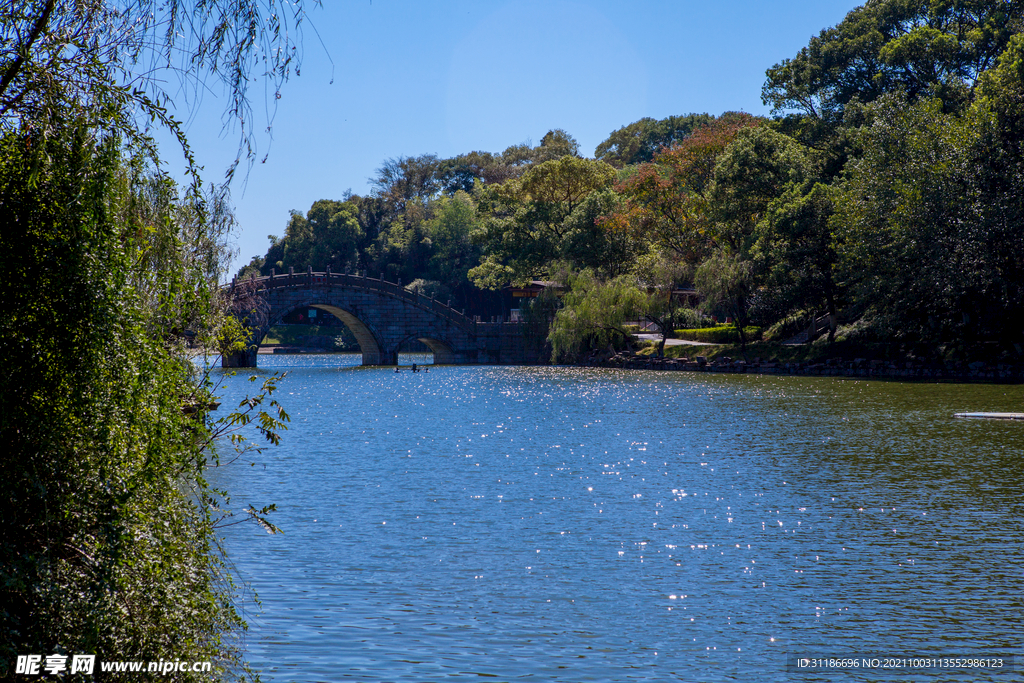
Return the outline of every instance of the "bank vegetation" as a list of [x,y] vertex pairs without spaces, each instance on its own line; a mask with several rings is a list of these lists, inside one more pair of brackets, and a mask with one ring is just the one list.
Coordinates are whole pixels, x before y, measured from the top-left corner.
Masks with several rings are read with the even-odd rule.
[[[3,382],[0,394],[0,473],[4,496],[0,518],[0,678],[13,680],[19,657],[41,656],[36,673],[88,681],[102,676],[100,662],[182,660],[214,663],[211,672],[173,672],[167,680],[250,679],[242,649],[244,603],[219,546],[219,526],[249,519],[273,532],[268,506],[240,508],[206,479],[210,468],[247,455],[246,434],[273,443],[288,417],[273,400],[273,377],[240,406],[226,406],[220,419],[213,414],[216,388],[195,350],[239,343],[239,331],[217,286],[230,259],[226,244],[233,221],[226,190],[202,186],[192,165],[193,184],[179,188],[166,174],[147,130],[154,124],[175,132],[186,160],[192,162],[186,139],[166,108],[165,78],[172,74],[183,88],[222,84],[230,95],[229,114],[242,119],[249,113],[246,91],[256,57],[270,57],[270,82],[284,81],[293,65],[272,56],[289,54],[287,33],[302,12],[289,2],[272,22],[262,19],[263,3],[42,0],[0,4],[0,246],[7,266],[0,294],[0,354]],[[241,122],[240,163],[250,158],[251,127]],[[93,673],[71,672],[75,655],[95,656]]]

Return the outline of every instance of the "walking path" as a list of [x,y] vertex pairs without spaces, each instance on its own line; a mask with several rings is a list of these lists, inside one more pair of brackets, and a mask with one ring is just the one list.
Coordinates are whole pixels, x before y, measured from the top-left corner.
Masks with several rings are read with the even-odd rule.
[[[668,338],[665,343],[666,347],[671,346],[693,345],[696,346],[714,345],[716,344]],[[634,336],[637,338],[643,340],[648,340],[657,343],[661,341],[661,335],[656,333],[641,333]]]

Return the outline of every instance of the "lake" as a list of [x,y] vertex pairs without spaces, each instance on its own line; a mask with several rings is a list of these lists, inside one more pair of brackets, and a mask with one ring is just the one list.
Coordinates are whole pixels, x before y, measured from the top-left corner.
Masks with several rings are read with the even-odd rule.
[[[214,473],[238,506],[278,504],[271,518],[285,533],[271,537],[249,524],[226,529],[225,545],[237,576],[259,594],[263,613],[246,612],[248,659],[267,681],[605,681],[1018,680],[1024,591],[1024,423],[954,419],[958,411],[1021,411],[1022,386],[906,383],[818,378],[647,372],[555,367],[439,366],[426,373],[359,367],[356,355],[260,356],[261,372],[288,371],[276,396],[293,418],[280,446]],[[908,669],[906,659],[959,657],[1002,658],[1002,668]],[[822,674],[794,669],[796,657],[856,658],[858,666]],[[224,379],[222,412],[253,386],[241,375]],[[864,658],[887,658],[898,670],[865,667]]]

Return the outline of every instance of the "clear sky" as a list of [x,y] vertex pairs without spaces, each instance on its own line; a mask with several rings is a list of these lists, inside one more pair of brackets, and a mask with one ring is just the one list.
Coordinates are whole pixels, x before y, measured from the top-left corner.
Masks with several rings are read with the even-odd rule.
[[[368,180],[386,158],[432,153],[444,158],[475,150],[500,152],[510,145],[529,141],[536,145],[548,130],[561,127],[575,137],[586,156],[614,130],[641,118],[734,110],[767,115],[760,98],[766,68],[796,53],[814,34],[841,21],[858,3],[847,0],[529,0],[323,0],[324,7],[309,11],[313,29],[304,29],[301,75],[285,84],[273,119],[272,138],[259,134],[260,159],[247,175],[242,168],[231,189],[239,226],[233,272],[253,256],[266,253],[269,234],[282,235],[292,209],[305,212],[317,199],[339,199],[348,188],[358,195],[368,193]],[[208,90],[198,111],[177,113],[188,120],[187,133],[207,181],[219,181],[237,152],[237,134],[222,128],[223,95]],[[180,156],[169,142],[161,145],[170,171],[181,172]],[[266,119],[262,88],[257,88],[254,105],[262,129]]]

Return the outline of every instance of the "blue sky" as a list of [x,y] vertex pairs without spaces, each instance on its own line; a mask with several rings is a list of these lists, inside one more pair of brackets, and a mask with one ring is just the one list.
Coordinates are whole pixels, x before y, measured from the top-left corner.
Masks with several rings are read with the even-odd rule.
[[[733,110],[767,115],[760,96],[766,68],[796,53],[814,34],[841,21],[858,4],[847,0],[721,0],[717,2],[646,0],[324,0],[324,7],[311,10],[303,41],[301,75],[285,84],[273,119],[272,138],[259,134],[260,157],[269,157],[235,179],[231,190],[239,225],[233,271],[268,248],[267,234],[282,235],[291,210],[306,211],[316,199],[339,199],[346,189],[365,195],[369,178],[386,158],[433,153],[443,158],[475,150],[499,152],[510,145],[528,141],[536,145],[548,130],[560,127],[575,136],[586,156],[615,129],[641,118]],[[219,181],[237,152],[237,134],[222,129],[224,96],[208,90],[198,110],[178,112],[207,180]],[[168,141],[162,149],[170,171],[181,172],[180,156]],[[254,106],[262,129],[266,122],[262,88],[256,88]]]

